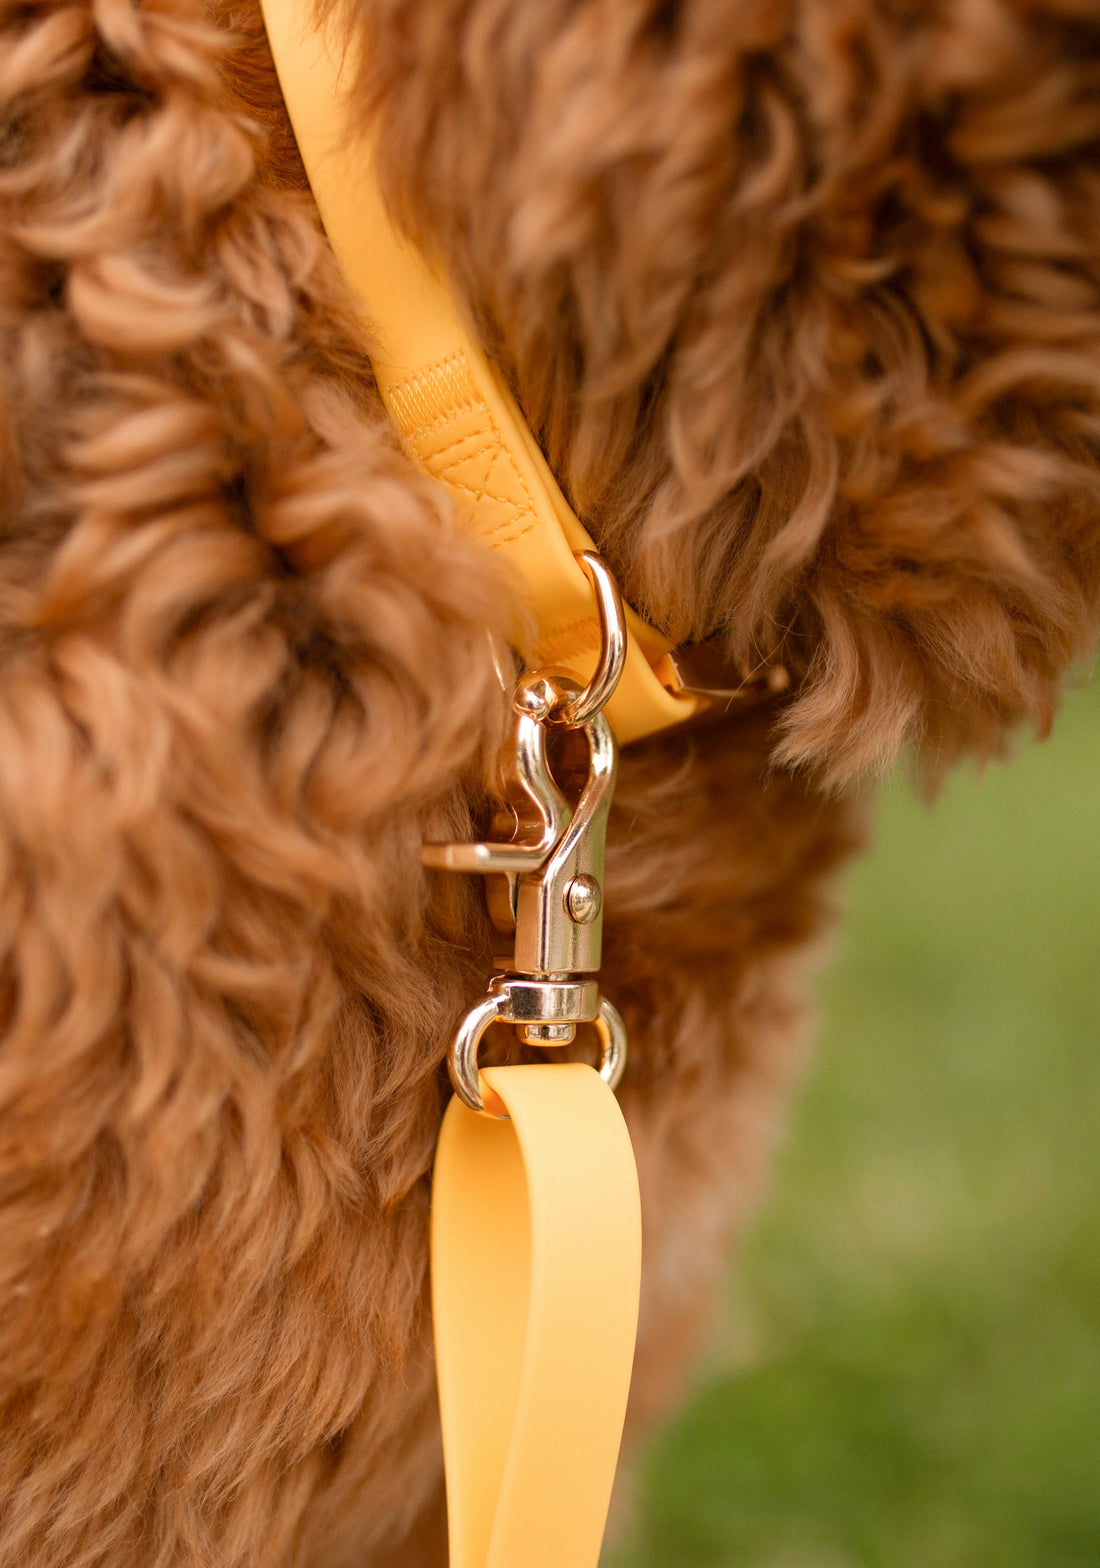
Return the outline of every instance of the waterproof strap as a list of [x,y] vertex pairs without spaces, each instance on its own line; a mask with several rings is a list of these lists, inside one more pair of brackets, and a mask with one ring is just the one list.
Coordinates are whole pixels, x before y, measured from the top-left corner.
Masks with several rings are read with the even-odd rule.
[[[600,644],[600,629],[590,583],[574,557],[594,545],[564,497],[510,394],[482,352],[448,284],[394,228],[383,202],[366,137],[352,135],[347,94],[356,74],[336,36],[319,29],[309,0],[260,0],[271,50],[297,143],[334,255],[359,301],[375,343],[372,362],[380,390],[411,460],[449,488],[459,524],[501,553],[510,563],[535,625],[531,643],[520,615],[513,632],[529,665],[560,665],[584,683],[591,677]],[[620,744],[689,719],[701,706],[698,697],[668,691],[655,671],[672,644],[628,608],[626,668],[606,712]]]
[[479,1115],[454,1097],[445,1114],[435,1165],[432,1214],[432,1294],[448,1504],[451,1568],[597,1568],[621,1437],[636,1336],[640,1271],[640,1212],[637,1175],[629,1137],[614,1095],[592,1068],[576,1063],[484,1068],[480,1076],[489,1104],[507,1110],[508,1118]]

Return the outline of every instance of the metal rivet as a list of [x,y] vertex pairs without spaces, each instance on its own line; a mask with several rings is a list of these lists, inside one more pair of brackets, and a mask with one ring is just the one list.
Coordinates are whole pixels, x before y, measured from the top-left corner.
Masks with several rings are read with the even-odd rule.
[[526,1023],[522,1028],[521,1033],[524,1042],[533,1045],[560,1045],[573,1042],[576,1033],[575,1026],[570,1023],[536,1023]]
[[572,920],[579,924],[587,924],[596,919],[600,912],[602,901],[600,886],[596,879],[590,875],[582,873],[570,881],[564,892],[564,902],[566,911]]
[[556,690],[552,682],[543,674],[533,673],[522,677],[516,686],[513,696],[514,709],[519,713],[540,721],[547,719],[557,698]]

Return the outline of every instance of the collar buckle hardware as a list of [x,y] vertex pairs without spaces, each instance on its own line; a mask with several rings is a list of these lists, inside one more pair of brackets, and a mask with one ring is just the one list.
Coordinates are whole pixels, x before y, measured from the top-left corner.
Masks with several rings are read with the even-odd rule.
[[780,696],[789,689],[791,683],[789,670],[781,663],[765,660],[753,669],[747,670],[733,663],[723,651],[719,639],[715,638],[698,643],[681,645],[665,654],[655,666],[655,673],[667,689],[681,695],[692,695],[722,706],[725,712],[750,707]]
[[581,560],[595,584],[601,624],[601,655],[594,677],[584,689],[569,676],[548,669],[521,676],[513,694],[514,722],[500,762],[504,804],[493,825],[500,835],[485,843],[425,844],[421,856],[426,867],[486,875],[488,908],[496,930],[510,937],[512,948],[487,994],[462,1020],[452,1045],[448,1064],[455,1090],[470,1108],[492,1114],[479,1085],[477,1054],[482,1037],[492,1022],[512,1023],[525,1043],[558,1047],[574,1041],[577,1024],[593,1023],[601,1042],[600,1074],[614,1088],[625,1066],[626,1040],[622,1019],[597,988],[602,942],[604,854],[608,814],[617,771],[617,744],[602,709],[616,685],[625,655],[625,621],[617,585],[599,556],[587,551]]

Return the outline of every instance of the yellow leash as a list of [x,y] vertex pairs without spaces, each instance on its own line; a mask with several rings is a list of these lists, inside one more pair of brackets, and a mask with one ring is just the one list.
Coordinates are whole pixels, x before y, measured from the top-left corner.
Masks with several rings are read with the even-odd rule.
[[436,1162],[432,1222],[432,1285],[441,1414],[447,1476],[451,1568],[596,1568],[621,1436],[634,1348],[640,1269],[640,1220],[637,1181],[629,1138],[613,1094],[592,1068],[575,1063],[485,1069],[481,1077],[507,1109],[509,1119],[492,1119],[467,1108],[456,1094],[445,1117]]
[[[433,1179],[432,1246],[433,1313],[447,1489],[451,1568],[597,1568],[624,1420],[636,1332],[640,1270],[640,1207],[631,1143],[612,1091],[626,1061],[623,1022],[597,989],[602,923],[604,832],[620,743],[678,723],[696,712],[700,699],[668,690],[653,669],[669,652],[669,643],[623,605],[613,580],[592,548],[507,392],[467,330],[450,291],[389,223],[364,147],[348,143],[345,86],[339,54],[313,26],[304,0],[262,0],[266,27],[292,125],[330,242],[380,348],[373,361],[378,384],[410,457],[450,487],[460,522],[504,553],[528,588],[538,636],[527,663],[555,667],[517,685],[513,736],[502,763],[515,829],[502,843],[425,846],[426,864],[496,878],[501,893],[489,906],[514,945],[510,965],[458,1027],[449,1062],[456,1093],[444,1117]],[[478,1069],[477,1050],[492,1023],[513,1025],[527,1044],[564,1045],[588,1024],[602,1043],[599,1072],[581,1063]],[[548,731],[563,733],[568,779],[555,779],[546,754]]]

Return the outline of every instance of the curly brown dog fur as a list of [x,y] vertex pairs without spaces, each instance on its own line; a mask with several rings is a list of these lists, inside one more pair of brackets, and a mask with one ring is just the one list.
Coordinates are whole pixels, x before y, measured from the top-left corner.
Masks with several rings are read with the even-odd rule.
[[[373,389],[364,339],[305,192],[256,13],[241,1],[204,18],[191,0],[4,0],[0,7],[0,331],[3,351],[0,602],[0,1560],[14,1568],[426,1568],[443,1554],[425,1269],[428,1172],[445,1090],[440,1065],[455,1018],[484,985],[489,938],[476,887],[420,871],[421,839],[470,835],[503,719],[484,629],[504,625],[506,589],[488,552],[454,535],[442,496],[400,456]],[[729,1235],[761,1171],[771,1118],[800,1053],[803,970],[828,914],[829,874],[862,838],[852,786],[912,746],[933,778],[963,752],[997,753],[1014,725],[1049,726],[1061,674],[1090,643],[1100,581],[1100,27],[1095,0],[678,0],[358,0],[346,24],[371,40],[358,102],[378,116],[390,196],[407,224],[444,254],[563,482],[636,604],[679,639],[721,632],[742,661],[778,653],[800,677],[793,702],[628,749],[611,836],[605,988],[627,1015],[633,1052],[622,1094],[642,1169],[647,1261],[634,1416],[643,1422],[677,1393]]]

